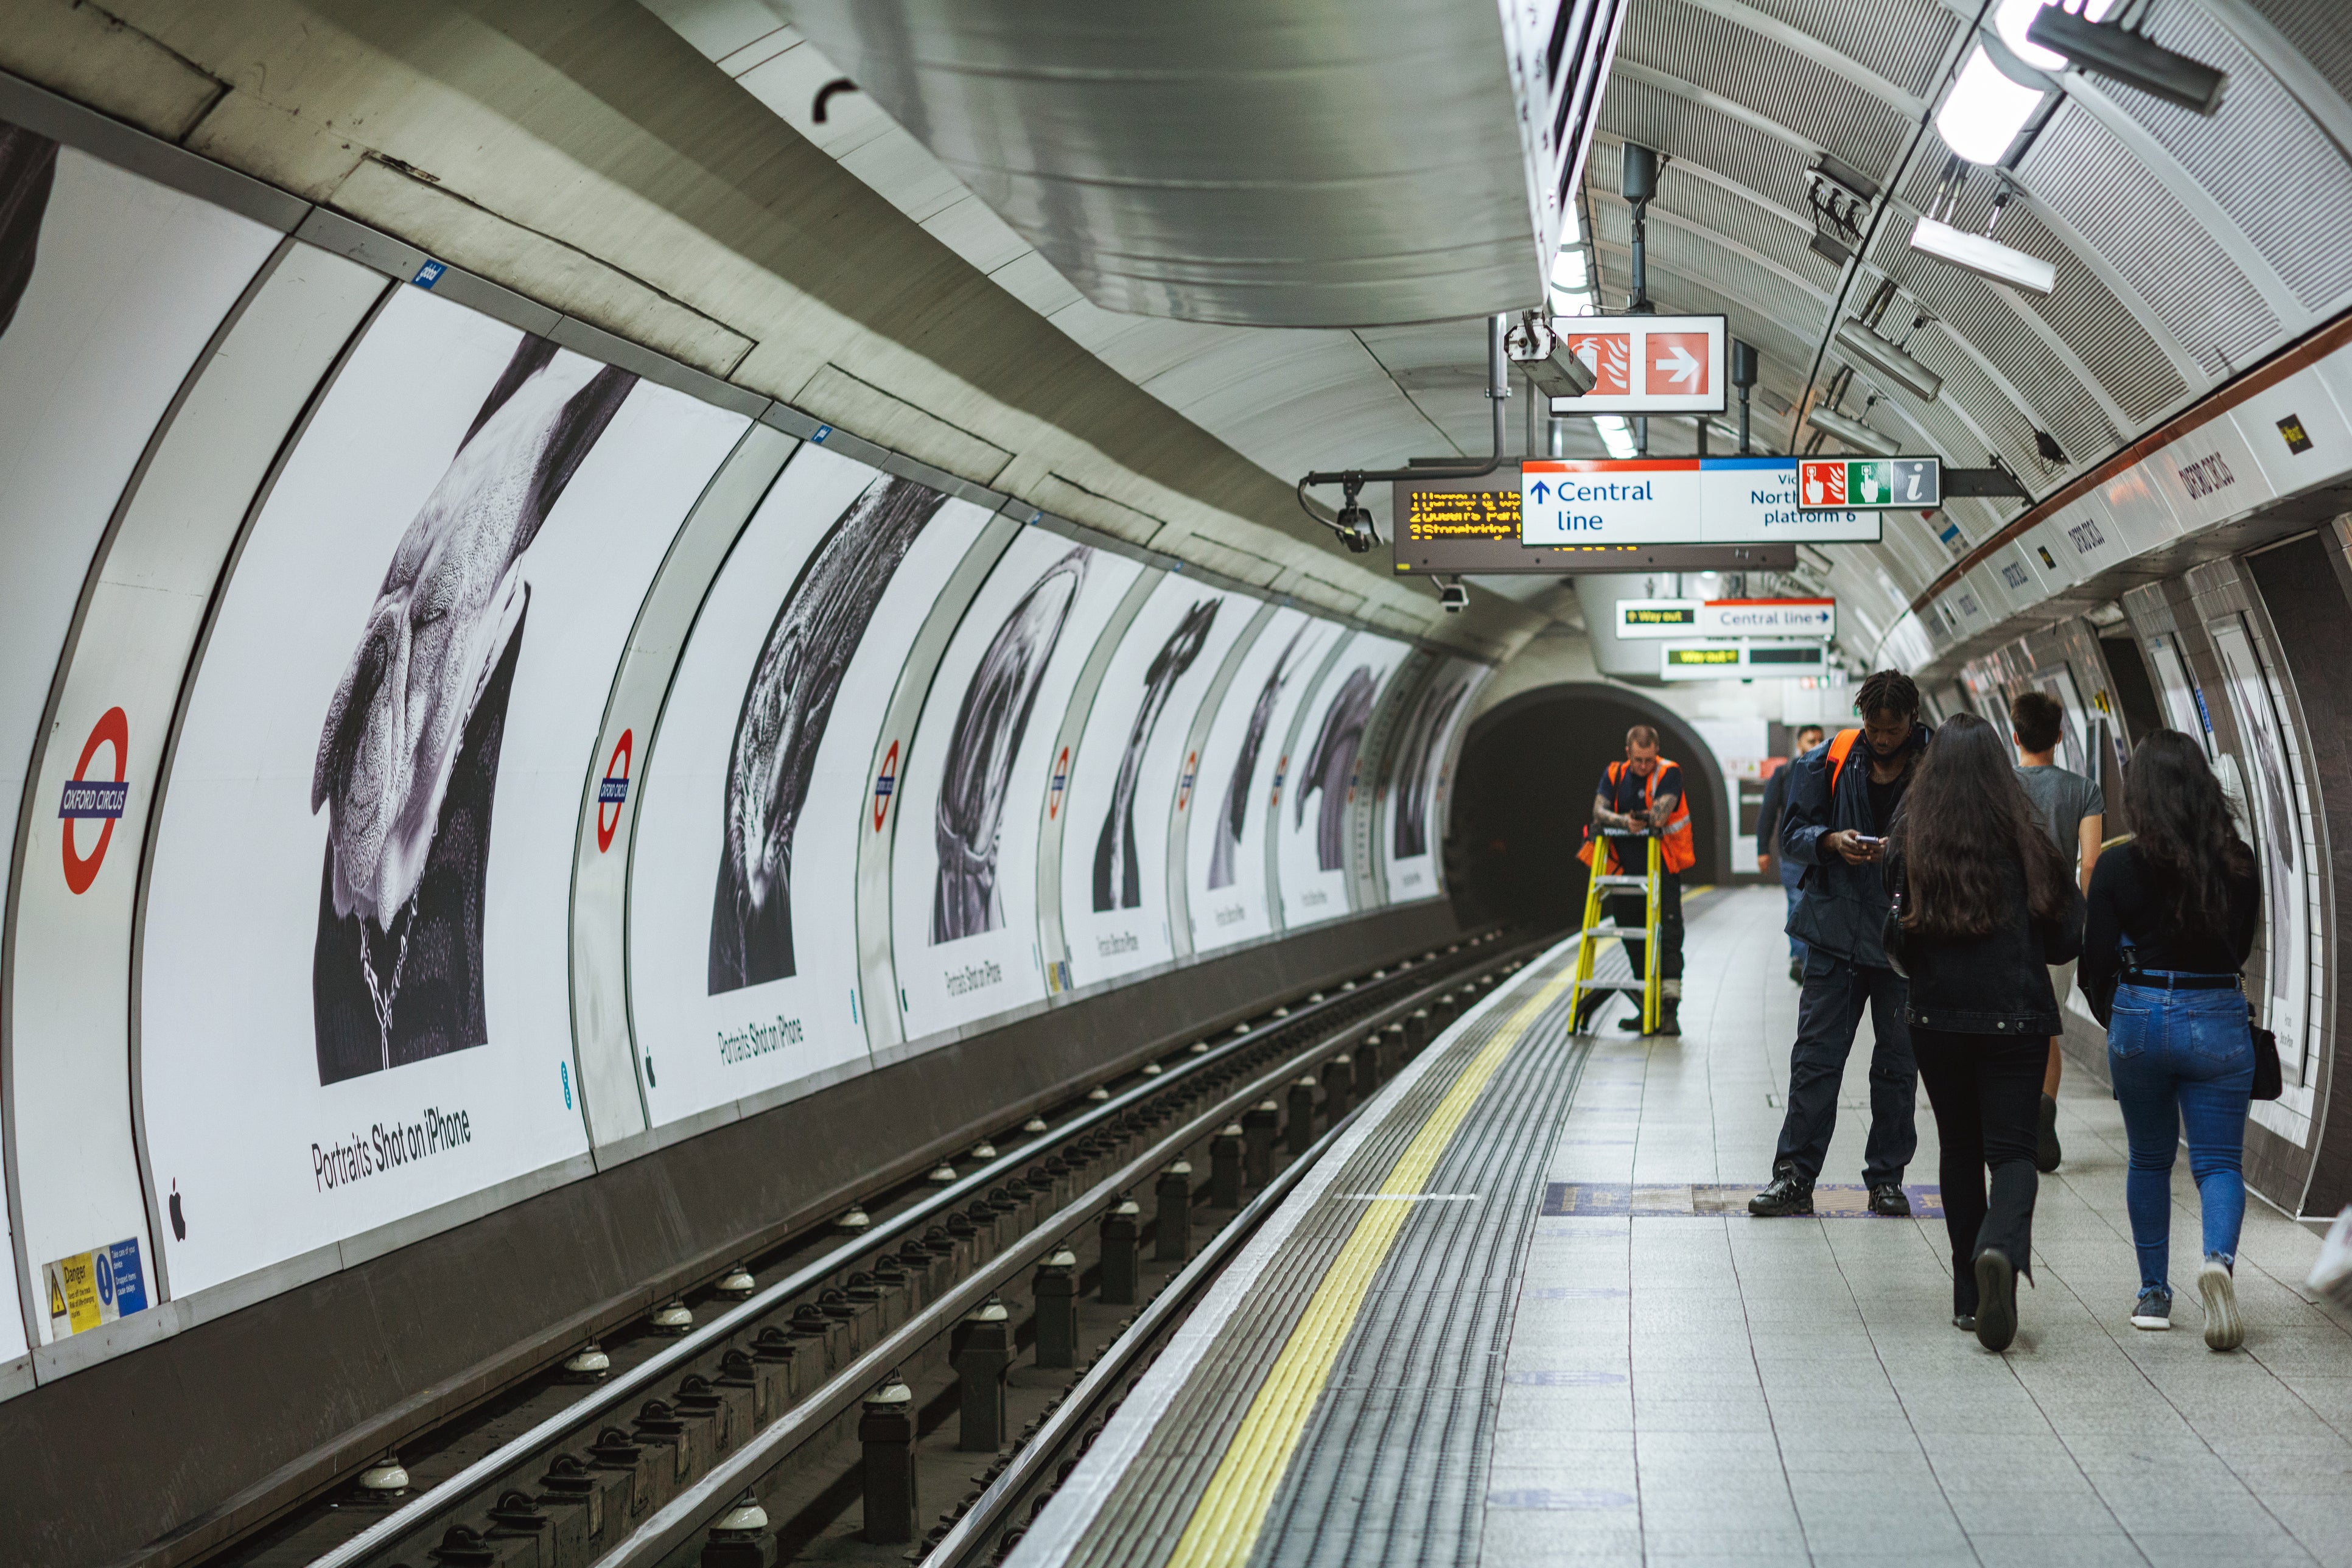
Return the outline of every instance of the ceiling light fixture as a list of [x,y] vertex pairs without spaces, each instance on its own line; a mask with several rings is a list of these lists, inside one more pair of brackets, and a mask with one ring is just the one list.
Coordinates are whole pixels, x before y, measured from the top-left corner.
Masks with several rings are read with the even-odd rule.
[[[1940,394],[1941,378],[1907,352],[1908,333],[1902,343],[1892,342],[1876,329],[1895,298],[1896,285],[1891,278],[1883,280],[1861,316],[1840,321],[1832,340],[1836,345],[1924,402],[1934,402]],[[1913,322],[1912,335],[1935,318],[1923,312]]]
[[1595,416],[1592,422],[1612,458],[1625,460],[1636,457],[1636,444],[1628,422],[1624,417],[1616,416]]
[[2042,7],[2031,19],[2026,36],[2032,44],[2045,46],[2035,53],[2063,55],[2063,61],[2209,116],[2216,110],[2227,78],[2223,72],[2152,42],[2141,32],[2097,20],[2108,7],[2089,5],[2078,15],[2053,5]]
[[1843,415],[1823,404],[1816,406],[1806,415],[1808,425],[1855,449],[1877,457],[1894,457],[1901,451],[1901,441],[1884,435],[1858,419]]
[[1955,211],[1968,171],[1966,163],[1956,153],[1948,164],[1930,210],[1916,221],[1909,245],[1915,250],[1997,282],[2046,295],[2054,289],[2055,265],[1994,240],[1991,237],[2012,193],[2005,178],[1983,234],[1969,234],[1945,221]]
[[2003,72],[1980,43],[1975,45],[1933,121],[1937,133],[1953,153],[1975,164],[1998,165],[2042,100],[2042,89],[2016,82]]

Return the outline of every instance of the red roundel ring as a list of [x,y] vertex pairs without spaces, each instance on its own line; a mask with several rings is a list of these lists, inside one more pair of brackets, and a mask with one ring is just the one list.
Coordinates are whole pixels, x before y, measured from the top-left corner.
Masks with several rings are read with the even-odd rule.
[[616,742],[599,786],[596,826],[597,845],[600,854],[607,852],[614,837],[625,801],[633,752],[633,729],[625,729]]
[[[123,784],[127,772],[128,725],[125,711],[119,706],[109,709],[96,722],[79,755],[70,783],[87,782],[89,766],[100,745],[111,745],[114,756],[112,784]],[[86,858],[79,854],[75,836],[75,817],[66,816],[61,822],[61,841],[64,875],[70,892],[82,895],[93,884],[108,850],[116,818],[110,816],[103,823],[94,849]]]
[[895,785],[900,746],[898,741],[893,740],[888,748],[875,785],[873,817],[873,828],[877,833],[882,829]]

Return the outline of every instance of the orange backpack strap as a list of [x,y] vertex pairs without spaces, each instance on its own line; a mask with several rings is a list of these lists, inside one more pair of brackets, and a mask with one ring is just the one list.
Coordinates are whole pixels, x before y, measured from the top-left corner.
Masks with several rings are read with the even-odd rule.
[[1862,733],[1858,729],[1846,729],[1840,731],[1831,742],[1828,751],[1830,768],[1830,791],[1833,800],[1839,775],[1845,762]]

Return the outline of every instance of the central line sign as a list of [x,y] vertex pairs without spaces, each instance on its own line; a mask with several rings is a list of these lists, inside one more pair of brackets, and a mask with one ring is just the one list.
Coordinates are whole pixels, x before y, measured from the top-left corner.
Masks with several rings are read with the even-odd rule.
[[1818,510],[1800,506],[1797,458],[1725,458],[1526,459],[1521,471],[1520,543],[1529,548],[1660,544],[1746,544],[1788,542],[1875,542],[1881,538],[1881,518],[1870,510]]

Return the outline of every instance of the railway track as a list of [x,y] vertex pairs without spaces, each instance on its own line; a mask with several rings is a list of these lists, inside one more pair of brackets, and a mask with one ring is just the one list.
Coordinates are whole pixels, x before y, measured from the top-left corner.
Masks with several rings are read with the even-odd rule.
[[409,1437],[362,1474],[203,1561],[219,1568],[654,1568],[657,1563],[757,1568],[781,1562],[989,1562],[1052,1484],[1113,1385],[1123,1386],[1232,1250],[1366,1093],[1547,941],[1487,935],[1279,1006],[1219,1039],[1194,1043],[997,1135],[924,1176],[872,1194],[825,1226],[743,1262],[635,1322],[519,1377],[462,1415]]

